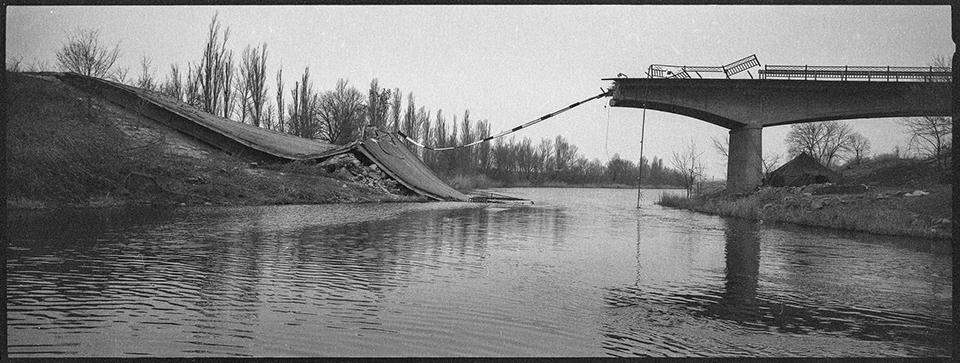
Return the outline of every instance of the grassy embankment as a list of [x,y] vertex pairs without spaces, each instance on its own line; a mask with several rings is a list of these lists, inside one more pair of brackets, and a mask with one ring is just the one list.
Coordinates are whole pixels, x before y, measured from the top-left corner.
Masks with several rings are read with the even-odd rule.
[[246,205],[413,201],[423,198],[398,195],[370,182],[340,171],[332,173],[322,166],[299,163],[256,166],[186,137],[154,121],[70,87],[52,79],[43,79],[15,73],[7,73],[6,101],[8,106],[6,145],[6,163],[7,209],[24,209],[74,207],[100,207],[130,205],[186,205],[193,204]]
[[746,195],[731,195],[722,191],[691,198],[665,195],[659,204],[671,207],[682,208],[715,215],[776,222],[784,222],[889,235],[911,236],[938,239],[950,239],[952,228],[952,195],[951,186],[943,182],[946,178],[927,162],[912,160],[887,160],[868,164],[844,171],[844,182],[839,185],[812,185],[804,187],[764,188]]

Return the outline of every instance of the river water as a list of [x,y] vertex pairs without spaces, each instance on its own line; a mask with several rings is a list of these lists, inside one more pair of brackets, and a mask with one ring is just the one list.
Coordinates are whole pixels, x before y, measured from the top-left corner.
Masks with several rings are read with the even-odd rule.
[[533,199],[536,205],[483,205],[447,203],[190,208],[8,213],[6,230],[8,352],[11,357],[270,356],[536,356],[813,357],[946,356],[951,353],[951,249],[948,242],[885,237],[715,217],[653,205],[663,191],[645,190],[642,208],[636,209],[636,191],[600,189],[503,189],[496,192]]

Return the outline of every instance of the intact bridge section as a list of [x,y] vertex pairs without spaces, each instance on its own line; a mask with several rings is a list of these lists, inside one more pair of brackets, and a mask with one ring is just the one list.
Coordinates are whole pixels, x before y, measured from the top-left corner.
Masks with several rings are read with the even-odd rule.
[[[823,71],[815,74],[806,67],[807,71],[795,71],[769,74],[769,78],[753,79],[702,79],[683,77],[659,78],[608,78],[603,80],[613,81],[610,106],[644,108],[678,114],[702,120],[730,130],[727,172],[727,190],[737,193],[748,192],[760,185],[762,178],[762,143],[762,127],[800,123],[849,119],[951,115],[951,84],[948,72],[931,70],[925,77],[897,77],[895,72],[854,73],[850,71]],[[789,75],[790,79],[769,79],[775,76],[788,77],[783,75]],[[760,70],[760,77],[768,76],[764,70]],[[863,81],[842,81],[846,79],[863,79]],[[902,82],[905,80],[922,80],[918,82]]]

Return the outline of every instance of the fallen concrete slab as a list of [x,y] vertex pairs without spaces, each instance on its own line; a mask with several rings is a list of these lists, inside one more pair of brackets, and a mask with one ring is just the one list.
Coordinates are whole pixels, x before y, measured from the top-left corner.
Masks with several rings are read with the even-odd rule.
[[358,151],[364,155],[367,159],[377,165],[402,185],[422,195],[439,200],[445,200],[468,201],[469,197],[452,188],[437,177],[419,158],[403,145],[402,141],[393,134],[377,131],[373,136],[356,143]]

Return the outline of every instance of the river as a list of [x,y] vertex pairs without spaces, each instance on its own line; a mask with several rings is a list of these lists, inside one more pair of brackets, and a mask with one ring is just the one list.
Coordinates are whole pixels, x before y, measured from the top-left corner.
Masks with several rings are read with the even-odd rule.
[[483,356],[826,357],[914,357],[947,356],[951,353],[952,260],[950,242],[888,237],[722,218],[653,205],[663,191],[647,189],[640,209],[636,208],[636,190],[523,188],[494,191],[535,201],[535,205],[480,205],[464,203],[427,203],[301,206],[145,208],[101,211],[7,212],[6,233],[8,353],[12,357],[158,357]]

